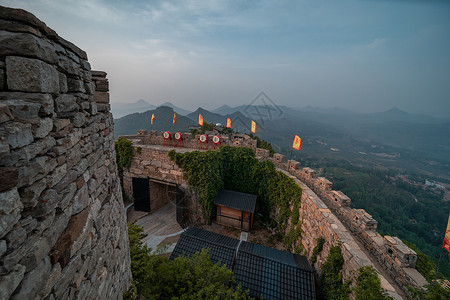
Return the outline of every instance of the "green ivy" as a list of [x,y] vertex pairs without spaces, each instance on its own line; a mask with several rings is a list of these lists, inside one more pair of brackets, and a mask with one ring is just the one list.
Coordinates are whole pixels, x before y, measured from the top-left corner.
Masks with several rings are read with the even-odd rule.
[[341,249],[337,246],[332,246],[325,262],[322,267],[322,271],[320,277],[319,283],[321,295],[321,299],[348,299],[351,291],[350,286],[350,281],[343,282],[342,274],[341,270],[342,270],[344,259],[341,253]]
[[291,223],[291,225],[283,240],[285,246],[287,250],[292,251],[297,254],[299,254],[304,250],[301,243],[301,239],[303,231],[301,227],[302,226],[301,221],[299,224],[298,221],[296,225],[295,225]]
[[320,237],[316,239],[316,245],[313,250],[311,261],[312,265],[313,264],[317,261],[317,257],[321,252],[323,250],[323,246],[325,242],[324,238]]
[[353,289],[355,294],[356,300],[364,300],[368,299],[379,300],[383,300],[392,299],[381,286],[381,282],[375,269],[371,266],[365,266],[358,269],[358,276],[356,281],[356,285]]
[[272,215],[275,219],[279,230],[283,232],[287,226],[289,218],[295,217],[294,224],[298,222],[298,210],[300,206],[302,191],[293,179],[276,170],[274,164],[269,161],[259,162],[255,157],[255,153],[250,148],[240,147],[223,146],[216,150],[212,150],[201,152],[197,151],[182,153],[178,153],[173,150],[169,152],[169,156],[184,172],[184,177],[191,188],[196,192],[205,217],[211,217],[215,215],[214,199],[220,189],[228,189],[258,195],[258,205],[262,213],[267,216]]
[[133,150],[133,146],[132,142],[123,137],[119,137],[115,144],[116,158],[118,170],[121,174],[122,173],[124,168],[128,168],[131,164],[132,159],[134,154]]

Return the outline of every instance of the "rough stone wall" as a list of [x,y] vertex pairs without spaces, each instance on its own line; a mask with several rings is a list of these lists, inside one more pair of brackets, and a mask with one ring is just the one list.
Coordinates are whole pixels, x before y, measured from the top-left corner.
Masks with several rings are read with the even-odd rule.
[[[135,148],[140,147],[141,149],[141,153],[135,152],[130,168],[125,169],[123,173],[123,187],[125,195],[129,200],[133,199],[132,178],[154,178],[171,183],[185,186],[182,170],[172,161],[168,155],[168,152],[172,149],[161,146],[149,146],[141,144],[139,140],[130,140],[134,142]],[[177,149],[177,151],[182,151],[186,149]]]
[[131,274],[127,231],[120,187],[115,161],[112,115],[109,111],[108,83],[105,72],[92,72],[85,52],[59,36],[33,15],[25,11],[0,7],[0,299],[96,299],[119,299],[129,286]]
[[[257,141],[244,134],[207,134],[207,139],[206,143],[200,143],[200,135],[198,134],[194,136],[190,133],[181,133],[182,139],[178,140],[175,139],[176,132],[172,132],[169,139],[164,139],[163,134],[164,136],[165,131],[161,131],[158,135],[158,131],[150,131],[147,135],[147,130],[139,130],[137,135],[124,135],[123,137],[144,145],[152,145],[173,146],[179,148],[188,148],[200,150],[216,149],[221,145],[227,145],[241,147],[248,147],[256,151],[257,147]],[[216,144],[213,142],[214,136],[220,136],[220,144]],[[257,153],[263,153],[262,151]]]
[[[300,163],[293,160],[285,161],[284,156],[277,153],[270,159],[267,150],[255,148],[256,156],[260,159],[267,159],[273,162],[277,167],[295,180],[303,189],[301,206],[299,212],[304,233],[301,241],[310,258],[319,237],[325,238],[324,250],[318,255],[315,267],[319,272],[332,245],[338,245],[341,249],[345,261],[343,271],[345,279],[355,280],[356,270],[363,266],[372,265],[376,262],[390,278],[406,291],[408,286],[423,286],[426,282],[414,267],[417,257],[416,253],[406,246],[397,238],[383,237],[376,232],[377,222],[363,210],[350,208],[351,199],[340,191],[332,190],[332,183],[324,177],[317,177],[316,171],[310,168],[300,169]],[[124,173],[126,194],[132,197],[131,177],[151,177],[179,184],[185,184],[181,170],[171,161],[167,154],[173,148],[164,146],[163,138],[154,132],[148,135],[143,132],[136,136],[125,136],[133,141],[135,147],[141,147],[141,154],[136,155],[130,168]],[[379,275],[383,286],[394,298],[402,298],[399,294],[383,275]],[[194,142],[185,147],[175,149],[180,152],[192,151],[198,147]],[[231,137],[228,144],[233,145],[233,141]]]
[[[387,274],[406,292],[408,286],[420,287],[426,284],[426,280],[415,268],[417,254],[403,243],[400,239],[387,236],[383,237],[376,232],[377,222],[366,212],[362,209],[350,209],[351,199],[340,191],[332,191],[332,183],[324,178],[316,176],[316,172],[310,168],[299,169],[299,163],[295,161],[290,161],[281,168],[288,169],[289,173],[302,182],[303,190],[301,214],[304,218],[304,228],[307,233],[304,237],[303,244],[309,252],[315,247],[315,242],[307,238],[321,236],[330,244],[340,244],[348,268],[344,266],[344,275],[353,276],[347,271],[356,269],[367,264],[368,257],[362,250],[370,254],[371,259],[379,263]],[[320,269],[321,263],[319,258],[317,265]],[[310,222],[313,226],[307,226]],[[352,242],[348,242],[351,236]],[[363,249],[358,245],[362,245]]]

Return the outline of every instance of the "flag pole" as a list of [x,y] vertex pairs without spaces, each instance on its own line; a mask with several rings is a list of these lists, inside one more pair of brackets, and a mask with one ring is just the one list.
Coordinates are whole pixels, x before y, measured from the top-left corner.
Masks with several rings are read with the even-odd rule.
[[436,270],[435,279],[439,278],[438,277],[439,269],[441,261],[443,251],[442,250],[441,248],[441,254],[440,254]]
[[291,160],[292,154],[293,147],[292,149],[291,147],[290,153],[289,160]]

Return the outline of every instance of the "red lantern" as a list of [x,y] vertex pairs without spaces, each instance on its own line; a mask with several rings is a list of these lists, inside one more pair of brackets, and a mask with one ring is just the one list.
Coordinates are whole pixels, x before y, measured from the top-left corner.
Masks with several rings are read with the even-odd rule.
[[207,150],[208,148],[208,138],[206,134],[202,134],[204,135],[200,135],[199,140],[199,147],[200,151],[202,149]]
[[214,149],[219,148],[221,144],[221,140],[220,136],[216,135],[215,135],[212,140],[213,141],[213,145]]
[[172,146],[172,142],[171,133],[167,131],[166,130],[163,134],[164,141],[163,144],[165,146]]
[[177,147],[183,147],[183,137],[182,133],[178,132],[176,132],[174,136],[175,140],[174,141],[174,146]]

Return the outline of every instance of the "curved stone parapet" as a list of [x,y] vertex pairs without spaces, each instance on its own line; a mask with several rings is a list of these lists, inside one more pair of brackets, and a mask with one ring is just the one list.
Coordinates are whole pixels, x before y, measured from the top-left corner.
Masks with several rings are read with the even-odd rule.
[[33,15],[25,11],[0,6],[0,299],[94,299],[120,299],[129,286],[131,277],[128,238],[121,191],[115,158],[112,115],[109,111],[108,81],[105,72],[92,71],[85,52],[59,36]]
[[[332,189],[332,182],[325,178],[317,176],[316,171],[308,167],[300,168],[300,163],[292,159],[286,162],[283,155],[275,153],[273,157],[269,157],[268,150],[253,148],[258,159],[266,159],[272,161],[278,169],[294,179],[303,189],[301,206],[298,211],[302,222],[303,237],[301,241],[310,258],[316,243],[317,238],[321,237],[325,239],[325,245],[315,264],[316,270],[320,270],[332,245],[339,245],[341,249],[345,260],[343,273],[345,279],[355,280],[356,270],[364,266],[371,265],[380,272],[379,276],[383,286],[395,299],[400,299],[408,294],[408,286],[422,287],[426,284],[426,280],[415,268],[417,254],[403,243],[400,239],[387,236],[383,237],[376,232],[377,221],[363,209],[354,209],[350,207],[351,199],[343,193]],[[134,147],[141,147],[141,153],[135,156],[131,166],[124,174],[125,193],[132,198],[131,178],[135,177],[159,179],[179,184],[185,184],[182,171],[170,159],[167,154],[172,149],[181,152],[193,151],[198,148],[195,138],[183,147],[174,147],[170,145],[164,145],[163,137],[155,132],[148,134],[143,132],[139,135],[131,136],[124,136],[133,141]],[[235,142],[232,136],[227,139],[227,145],[243,145]],[[247,141],[245,137],[241,139]]]

